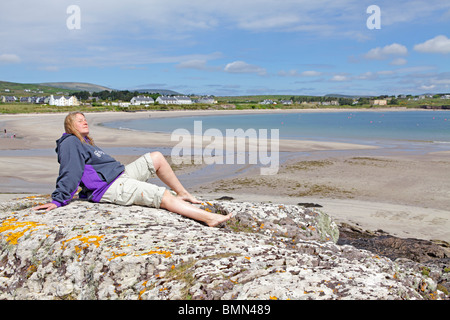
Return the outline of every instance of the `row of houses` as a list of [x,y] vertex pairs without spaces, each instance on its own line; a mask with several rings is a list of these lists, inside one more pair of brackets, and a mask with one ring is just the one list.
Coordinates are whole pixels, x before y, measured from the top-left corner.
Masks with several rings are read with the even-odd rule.
[[[265,105],[277,105],[278,103],[270,99],[266,99],[261,102],[258,104]],[[291,100],[281,100],[280,103],[284,105],[292,105],[293,103],[293,101]]]
[[7,103],[12,103],[19,102],[24,103],[47,104],[55,106],[76,106],[80,105],[78,99],[74,96],[56,96],[52,95],[49,97],[43,97],[45,96],[38,97],[32,96],[34,97],[22,97],[18,98],[14,96],[0,96],[0,102]]
[[146,105],[153,104],[156,102],[163,105],[189,105],[194,103],[211,104],[218,103],[211,97],[200,97],[202,98],[192,100],[189,96],[159,96],[155,101],[152,97],[146,96],[138,96],[131,99],[130,104],[135,106],[138,105]]
[[80,104],[76,96],[72,96],[68,97],[64,96],[55,96],[51,95],[49,101],[49,105],[58,106],[76,106],[80,105]]

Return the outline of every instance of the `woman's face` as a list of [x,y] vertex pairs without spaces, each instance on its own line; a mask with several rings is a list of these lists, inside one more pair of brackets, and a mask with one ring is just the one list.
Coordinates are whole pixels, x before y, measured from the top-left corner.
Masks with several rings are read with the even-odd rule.
[[74,125],[75,125],[76,130],[82,135],[80,136],[86,137],[89,133],[89,129],[87,121],[83,115],[81,114],[76,114],[75,121]]

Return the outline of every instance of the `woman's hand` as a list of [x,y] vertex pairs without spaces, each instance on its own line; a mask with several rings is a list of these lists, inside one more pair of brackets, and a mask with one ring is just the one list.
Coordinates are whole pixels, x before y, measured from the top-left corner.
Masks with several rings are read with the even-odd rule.
[[49,203],[42,205],[31,208],[36,211],[39,210],[43,210],[45,209],[47,211],[53,210],[53,209],[57,208],[57,205],[53,203]]

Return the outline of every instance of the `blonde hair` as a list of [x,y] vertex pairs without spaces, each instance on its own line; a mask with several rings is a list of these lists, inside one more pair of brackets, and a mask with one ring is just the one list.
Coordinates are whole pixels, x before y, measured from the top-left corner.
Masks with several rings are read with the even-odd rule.
[[74,124],[76,119],[76,115],[80,114],[80,115],[84,116],[85,115],[81,112],[77,111],[73,112],[72,112],[67,115],[64,121],[64,128],[66,133],[75,135],[82,143],[86,143],[86,142],[92,145],[95,145],[93,139],[88,135],[87,134],[86,139],[77,131]]

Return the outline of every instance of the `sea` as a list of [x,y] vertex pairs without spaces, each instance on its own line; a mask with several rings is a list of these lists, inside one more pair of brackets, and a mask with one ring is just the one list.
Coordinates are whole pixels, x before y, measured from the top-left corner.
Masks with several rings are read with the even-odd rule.
[[[436,111],[432,110],[416,111],[402,111],[374,112],[366,111],[312,112],[301,112],[241,114],[153,118],[143,113],[142,119],[106,122],[101,125],[117,129],[164,133],[172,133],[178,129],[184,129],[194,134],[195,123],[201,122],[203,132],[209,129],[218,129],[225,137],[227,129],[254,129],[258,132],[263,129],[267,129],[269,139],[272,128],[278,130],[280,139],[324,141],[354,143],[375,146],[376,148],[364,150],[357,150],[358,156],[376,156],[403,155],[407,156],[424,155],[435,152],[450,151],[450,111]],[[206,166],[192,174],[180,175],[180,180],[188,188],[212,181],[234,176],[250,168],[245,164],[231,166],[227,165],[214,165]],[[279,152],[280,164],[290,159],[301,157],[307,159],[325,158],[329,156],[354,154],[355,150],[297,152]],[[130,147],[110,147],[102,148],[105,152],[113,156],[126,155],[141,155],[150,151],[159,151],[169,156],[173,149],[169,147]],[[20,192],[42,192],[42,190],[52,191],[55,185],[44,186],[11,179],[0,185],[0,190]],[[0,157],[17,156],[55,156],[54,148],[48,149],[0,150]],[[161,184],[156,178],[152,183]]]
[[442,151],[450,150],[450,111],[432,110],[424,110],[422,111],[361,111],[278,113],[256,114],[192,116],[160,118],[150,118],[146,117],[141,119],[117,121],[102,124],[108,127],[126,130],[132,130],[163,133],[172,133],[178,129],[184,129],[193,134],[195,122],[200,120],[203,132],[209,129],[218,129],[224,137],[227,129],[256,129],[254,130],[267,129],[269,137],[272,129],[278,129],[279,139],[324,141],[354,143],[370,145],[385,148],[394,148],[406,150],[423,150],[423,152]]

